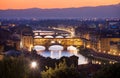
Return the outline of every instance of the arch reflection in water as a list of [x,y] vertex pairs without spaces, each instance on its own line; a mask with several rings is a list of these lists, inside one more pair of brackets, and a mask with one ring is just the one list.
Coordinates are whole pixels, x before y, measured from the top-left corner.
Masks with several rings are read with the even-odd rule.
[[37,46],[33,46],[35,47],[32,49],[37,51],[37,54],[41,53],[39,52],[44,52],[46,48],[44,46],[36,45]]
[[[76,47],[74,48],[72,47],[74,50],[71,50],[70,46],[68,46],[67,51],[63,51],[64,47],[60,45],[53,45],[48,48],[49,49],[49,51],[46,51],[44,46],[40,46],[39,47],[37,46],[37,49],[39,52],[36,52],[41,55],[45,57],[51,57],[51,58],[55,58],[58,59],[64,56],[66,56],[66,57],[70,57],[70,56],[74,55],[80,58],[78,59],[78,63],[80,65],[80,64],[85,64],[88,63],[88,59],[83,56],[81,54],[78,53],[77,49],[75,49]],[[70,50],[73,52],[70,52]],[[43,50],[41,51],[41,50]],[[34,47],[35,48],[35,47]],[[74,51],[75,50],[75,51]]]
[[76,55],[77,55],[78,51],[76,47],[72,46],[68,46],[67,49],[67,51],[72,53]]
[[63,51],[64,47],[60,45],[53,45],[49,47],[50,53],[51,58],[60,58],[62,56],[61,53]]

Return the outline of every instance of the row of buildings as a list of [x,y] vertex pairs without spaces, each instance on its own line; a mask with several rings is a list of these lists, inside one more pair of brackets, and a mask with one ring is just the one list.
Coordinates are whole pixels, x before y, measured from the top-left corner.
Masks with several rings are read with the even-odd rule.
[[80,33],[82,34],[79,35],[81,35],[80,37],[82,38],[84,42],[84,46],[88,48],[92,49],[97,52],[99,52],[106,53],[114,55],[119,55],[120,57],[120,21],[106,21],[106,24],[105,25],[99,24],[99,29],[93,28],[95,27],[91,28],[89,28],[85,31]]
[[[33,31],[31,27],[27,26],[17,26],[9,28],[9,31],[8,28],[0,28],[0,50],[2,51],[4,47],[5,51],[6,50],[9,48],[16,48],[18,50],[22,49],[20,48],[30,51],[33,46],[37,45],[41,45],[45,46],[47,45],[51,45],[52,42],[57,42],[63,45],[67,46],[72,45],[76,45],[80,46],[83,45],[88,48],[92,49],[97,52],[107,53],[109,54],[116,55],[120,55],[120,21],[107,21],[105,25],[101,24],[98,25],[99,28],[96,28],[95,25],[88,27],[90,28],[81,29],[79,32],[79,37],[81,38],[66,38],[61,36],[61,37],[59,36],[59,38],[44,38],[43,35],[41,37],[41,32],[46,35],[53,34],[53,32],[49,32],[47,31],[43,33],[41,30],[40,34]],[[6,45],[7,47],[6,49],[5,49]],[[10,46],[12,46],[13,47],[8,47]],[[56,34],[58,35],[58,33]]]
[[1,53],[3,51],[7,51],[13,49],[20,50],[22,47],[29,48],[31,44],[32,46],[33,42],[33,33],[31,28],[27,26],[17,26],[15,27],[1,28],[0,29],[0,47]]

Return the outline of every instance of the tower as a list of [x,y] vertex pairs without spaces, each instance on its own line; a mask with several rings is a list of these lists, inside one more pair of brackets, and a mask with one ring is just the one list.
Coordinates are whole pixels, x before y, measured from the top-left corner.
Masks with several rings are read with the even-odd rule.
[[20,45],[22,49],[29,51],[31,51],[31,50],[33,46],[33,33],[31,28],[27,26],[26,25],[23,29],[23,30],[20,31],[21,38],[21,42]]

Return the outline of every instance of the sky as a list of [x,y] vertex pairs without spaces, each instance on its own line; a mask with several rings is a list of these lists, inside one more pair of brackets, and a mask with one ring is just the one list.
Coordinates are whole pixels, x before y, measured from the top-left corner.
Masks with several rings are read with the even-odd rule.
[[44,9],[57,8],[63,8],[78,7],[93,6],[107,5],[116,4],[120,3],[120,0],[0,0],[0,9],[19,9],[34,8],[40,8]]

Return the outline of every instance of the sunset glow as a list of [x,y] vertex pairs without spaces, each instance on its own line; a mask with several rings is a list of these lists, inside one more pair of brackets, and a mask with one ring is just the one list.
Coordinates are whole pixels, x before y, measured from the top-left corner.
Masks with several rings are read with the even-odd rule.
[[0,9],[18,9],[33,8],[62,8],[77,7],[92,6],[107,5],[115,4],[120,3],[120,0],[102,0],[104,1],[100,0],[1,0],[0,3]]

